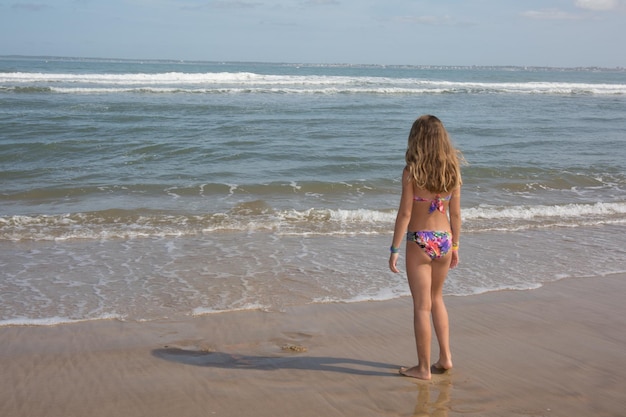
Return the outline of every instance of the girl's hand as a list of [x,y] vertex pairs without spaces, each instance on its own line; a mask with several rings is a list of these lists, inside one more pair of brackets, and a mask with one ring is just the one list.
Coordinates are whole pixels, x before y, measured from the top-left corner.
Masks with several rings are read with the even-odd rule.
[[389,267],[391,271],[395,273],[399,273],[400,272],[396,265],[399,257],[399,254],[397,253],[392,253],[390,254],[389,263]]
[[458,250],[454,250],[453,252],[452,250],[452,256],[450,264],[450,268],[454,268],[457,267],[459,263],[459,259]]

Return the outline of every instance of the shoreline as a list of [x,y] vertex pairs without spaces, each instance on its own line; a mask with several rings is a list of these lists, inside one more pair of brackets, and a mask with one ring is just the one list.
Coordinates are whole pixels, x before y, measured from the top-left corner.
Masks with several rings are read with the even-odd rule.
[[[492,292],[464,297],[447,296],[455,369],[426,382],[398,376],[398,367],[414,365],[416,357],[413,335],[410,297],[392,300],[346,304],[315,304],[288,308],[282,313],[254,311],[231,312],[169,321],[144,322],[96,321],[42,327],[16,326],[0,328],[0,361],[5,377],[0,385],[0,414],[15,417],[41,415],[55,417],[124,415],[129,416],[211,415],[260,417],[281,415],[320,416],[442,415],[519,416],[619,416],[626,407],[626,365],[624,328],[626,308],[620,298],[626,288],[626,273],[601,277],[563,279],[533,290]],[[437,351],[434,339],[432,362],[436,361]]]
[[[196,316],[228,313],[241,310],[283,311],[294,306],[312,303],[383,301],[410,295],[405,273],[395,274],[387,269],[389,235],[331,237],[321,236],[283,236],[272,233],[233,234],[229,233],[210,237],[56,242],[28,242],[0,244],[7,260],[4,285],[5,291],[0,296],[0,325],[53,325],[84,320],[119,319],[123,321],[184,320]],[[624,245],[626,225],[521,231],[513,233],[499,232],[465,233],[461,264],[449,274],[443,295],[471,296],[493,290],[535,288],[558,279],[626,273]],[[603,253],[605,263],[593,263],[580,256],[578,242],[585,241],[587,251]],[[536,242],[552,242],[547,247]]]

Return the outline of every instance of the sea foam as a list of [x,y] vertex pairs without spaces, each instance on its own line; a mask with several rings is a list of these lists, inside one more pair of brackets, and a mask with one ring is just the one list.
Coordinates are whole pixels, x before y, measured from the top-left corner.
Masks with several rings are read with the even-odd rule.
[[184,93],[210,93],[227,94],[240,93],[325,94],[440,94],[448,93],[461,94],[534,94],[567,95],[585,94],[600,95],[626,95],[626,84],[563,82],[480,82],[427,80],[420,78],[399,78],[364,76],[267,75],[244,72],[186,73],[181,72],[109,74],[35,73],[15,72],[13,73],[0,73],[0,88],[7,90],[24,91],[24,85],[32,85],[32,88],[47,88],[50,92],[67,93]]

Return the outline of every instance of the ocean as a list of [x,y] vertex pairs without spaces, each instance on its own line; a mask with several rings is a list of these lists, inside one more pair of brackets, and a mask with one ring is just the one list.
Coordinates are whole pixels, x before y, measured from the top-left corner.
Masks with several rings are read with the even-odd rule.
[[468,162],[463,168],[461,262],[446,281],[445,295],[464,296],[507,289],[531,290],[551,281],[626,272],[626,69],[590,68],[454,67],[156,61],[0,56],[0,325],[48,325],[89,320],[149,321],[251,309],[278,311],[300,304],[385,300],[410,295],[405,275],[390,273],[387,263],[409,128],[418,115],[438,115]]

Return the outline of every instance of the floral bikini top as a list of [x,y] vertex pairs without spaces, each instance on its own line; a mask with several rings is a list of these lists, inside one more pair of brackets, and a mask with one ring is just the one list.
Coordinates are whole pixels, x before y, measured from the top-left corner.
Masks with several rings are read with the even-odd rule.
[[414,196],[414,201],[419,202],[430,202],[429,214],[434,212],[436,210],[440,211],[440,212],[445,214],[445,209],[444,202],[451,200],[452,194],[445,197],[441,197],[440,195],[436,195],[434,199],[430,200],[418,196]]

